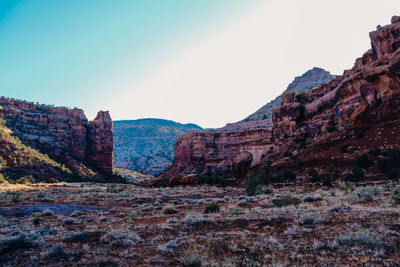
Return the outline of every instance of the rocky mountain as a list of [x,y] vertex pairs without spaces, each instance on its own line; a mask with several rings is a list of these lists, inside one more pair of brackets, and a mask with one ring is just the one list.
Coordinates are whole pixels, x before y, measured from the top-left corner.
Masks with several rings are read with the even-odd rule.
[[[278,96],[273,100],[269,102],[254,113],[250,115],[245,119],[241,121],[234,123],[229,123],[225,126],[221,128],[215,129],[214,128],[214,132],[228,132],[245,130],[256,129],[261,129],[272,126],[272,114],[273,110],[279,107],[281,103],[281,96]],[[292,83],[288,86],[284,92],[293,91],[297,94],[310,90],[323,83],[328,82],[332,80],[334,76],[328,72],[320,68],[315,67],[302,75],[295,78]]]
[[[112,121],[108,112],[100,111],[95,119],[89,122],[81,109],[72,109],[42,105],[2,97],[0,100],[0,116],[4,122],[4,132],[11,136],[4,138],[9,143],[10,137],[14,138],[24,146],[34,150],[63,166],[76,176],[89,178],[95,176],[96,172],[108,176],[112,176],[113,155],[113,142]],[[17,162],[19,164],[18,160],[8,159],[8,164]],[[25,164],[23,156],[21,164]],[[17,151],[20,146],[15,146]],[[5,154],[9,154],[5,150]]]
[[134,120],[114,121],[114,127],[113,125],[115,147],[114,158],[114,163],[116,167],[124,168],[136,171],[145,174],[149,174],[156,175],[163,171],[171,165],[173,161],[173,148],[178,135],[189,132],[203,130],[200,126],[193,124],[181,124],[173,121],[160,119],[140,119]]
[[[289,91],[293,91],[298,94],[303,92],[308,91],[321,84],[331,81],[333,77],[330,73],[321,68],[314,67],[313,69],[309,70],[302,75],[297,77],[290,83],[285,92]],[[250,115],[242,121],[256,121],[263,120],[272,119],[272,114],[273,110],[279,107],[281,103],[281,96],[279,96],[273,100],[262,107],[254,113]]]
[[290,169],[304,175],[309,167],[325,168],[334,167],[346,171],[352,168],[360,155],[374,163],[368,174],[379,176],[376,162],[390,153],[383,154],[379,157],[369,159],[368,153],[376,155],[376,151],[383,151],[398,147],[400,135],[400,113],[398,107],[400,103],[400,25],[398,17],[393,17],[391,24],[380,28],[370,33],[371,49],[355,61],[354,67],[329,82],[316,87],[312,90],[298,95],[292,91],[284,92],[281,105],[273,111],[272,121],[274,125],[260,129],[251,129],[229,132],[195,132],[178,136],[174,151],[174,163],[167,171],[160,175],[160,179],[165,179],[178,174],[205,174],[218,176],[233,173],[233,161],[242,154],[248,152],[252,154],[252,169],[263,166],[269,161],[278,169]]

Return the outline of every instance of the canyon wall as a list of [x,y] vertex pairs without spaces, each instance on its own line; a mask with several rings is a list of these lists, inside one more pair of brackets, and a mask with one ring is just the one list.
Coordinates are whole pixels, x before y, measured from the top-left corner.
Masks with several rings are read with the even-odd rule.
[[76,160],[85,164],[94,169],[106,174],[112,174],[113,154],[113,142],[112,121],[108,112],[100,111],[94,121],[89,122],[81,109],[72,109],[42,105],[2,97],[0,100],[0,116],[6,120],[6,126],[12,130],[12,134],[16,136],[25,144],[34,148],[56,160],[67,164],[71,160]]
[[[272,114],[272,125],[265,124],[265,128],[249,130],[202,132],[186,134],[178,137],[175,146],[174,162],[171,168],[162,174],[159,178],[165,178],[177,173],[188,174],[192,173],[199,174],[219,175],[232,172],[232,162],[240,154],[247,151],[253,154],[252,166],[265,163],[270,160],[276,165],[283,165],[289,161],[289,155],[298,157],[299,162],[338,164],[352,161],[339,154],[340,148],[344,141],[355,142],[355,136],[358,132],[362,132],[362,148],[371,149],[377,147],[397,145],[400,141],[393,137],[378,140],[375,135],[380,134],[379,130],[367,136],[369,129],[374,129],[378,126],[385,130],[392,123],[399,119],[400,89],[400,24],[394,16],[391,24],[380,28],[370,33],[371,47],[362,57],[357,59],[353,68],[344,72],[342,76],[335,77],[330,82],[322,84],[309,91],[298,94],[294,92],[285,92],[282,96],[282,103]],[[397,126],[391,129],[392,136],[397,134]]]

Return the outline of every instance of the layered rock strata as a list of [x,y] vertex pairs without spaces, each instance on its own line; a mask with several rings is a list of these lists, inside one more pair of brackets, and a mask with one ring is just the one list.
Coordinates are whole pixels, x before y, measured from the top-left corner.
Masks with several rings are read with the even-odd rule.
[[94,121],[89,123],[82,109],[72,109],[35,104],[2,97],[0,100],[0,116],[6,120],[6,124],[18,138],[25,144],[34,148],[56,160],[67,164],[72,159],[79,161],[90,166],[97,170],[106,174],[112,174],[113,152],[113,144],[112,121],[108,113],[100,111]]
[[[328,83],[322,84],[310,91],[302,93],[296,96],[293,92],[285,92],[282,96],[281,106],[274,111],[272,116],[273,126],[261,129],[236,131],[230,132],[201,132],[182,135],[178,137],[175,146],[173,166],[159,177],[166,177],[174,173],[180,173],[187,174],[191,173],[215,175],[225,173],[232,173],[232,165],[234,158],[246,151],[253,155],[252,166],[271,160],[277,165],[285,161],[285,154],[296,156],[305,162],[318,162],[322,164],[322,160],[324,151],[330,151],[331,147],[340,146],[344,140],[353,139],[357,132],[366,132],[378,125],[383,129],[394,121],[399,120],[400,88],[400,25],[398,17],[393,17],[392,24],[380,28],[370,33],[371,47],[362,57],[357,59],[353,68],[344,72],[342,76],[336,77]],[[368,135],[364,143],[368,143],[371,147],[397,145],[399,140],[392,138],[384,139],[385,143],[371,142],[378,139]],[[326,154],[325,163],[334,164],[331,159],[337,158],[336,163],[341,164],[346,160],[335,147],[330,154]],[[398,129],[394,126],[392,133]]]

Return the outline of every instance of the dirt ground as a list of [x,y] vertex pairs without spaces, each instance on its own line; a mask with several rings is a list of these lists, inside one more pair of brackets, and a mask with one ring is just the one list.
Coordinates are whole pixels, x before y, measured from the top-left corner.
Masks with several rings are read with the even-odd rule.
[[390,182],[376,184],[352,185],[336,184],[332,188],[313,185],[295,186],[290,184],[265,187],[257,196],[247,196],[245,188],[201,186],[166,188],[143,188],[131,185],[89,184],[24,185],[0,189],[0,266],[231,266],[400,266],[400,209],[393,201],[394,184]]

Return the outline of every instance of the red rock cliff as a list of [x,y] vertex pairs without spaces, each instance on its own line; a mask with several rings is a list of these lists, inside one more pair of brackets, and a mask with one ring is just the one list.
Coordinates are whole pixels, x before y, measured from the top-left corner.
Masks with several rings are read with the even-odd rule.
[[99,111],[96,117],[93,121],[89,122],[88,133],[88,149],[87,153],[89,162],[103,172],[107,173],[112,174],[113,158],[114,146],[112,126],[113,126],[112,120],[108,111]]
[[[297,96],[292,92],[285,93],[282,97],[282,105],[273,112],[273,126],[262,129],[226,132],[203,132],[191,133],[179,136],[175,145],[174,156],[174,162],[171,168],[159,177],[167,177],[175,173],[218,174],[232,172],[232,160],[244,151],[248,151],[254,155],[252,166],[259,164],[267,160],[273,160],[275,164],[280,164],[285,161],[284,154],[288,152],[299,155],[302,161],[312,163],[322,163],[322,158],[331,164],[334,158],[336,163],[340,164],[346,160],[342,154],[326,153],[331,147],[340,145],[342,141],[354,139],[355,132],[373,128],[378,124],[384,128],[389,128],[388,124],[394,122],[399,123],[400,87],[400,24],[395,16],[391,24],[370,33],[371,47],[361,58],[357,59],[353,68],[344,72],[344,74],[310,91]],[[385,140],[385,145],[399,144],[399,140],[393,138]],[[363,147],[368,148],[367,144],[372,147],[373,136],[368,136]],[[380,141],[373,144],[377,146],[384,144]],[[300,151],[305,146],[310,147]]]
[[[24,144],[31,146],[55,159],[65,163],[72,158],[106,173],[111,175],[112,171],[113,154],[112,156],[113,145],[112,122],[108,112],[100,112],[94,121],[89,123],[84,113],[81,109],[71,109],[41,105],[12,99],[0,98],[0,114],[7,122],[7,126],[13,131],[13,135],[18,136]],[[96,156],[95,153],[102,154]]]

